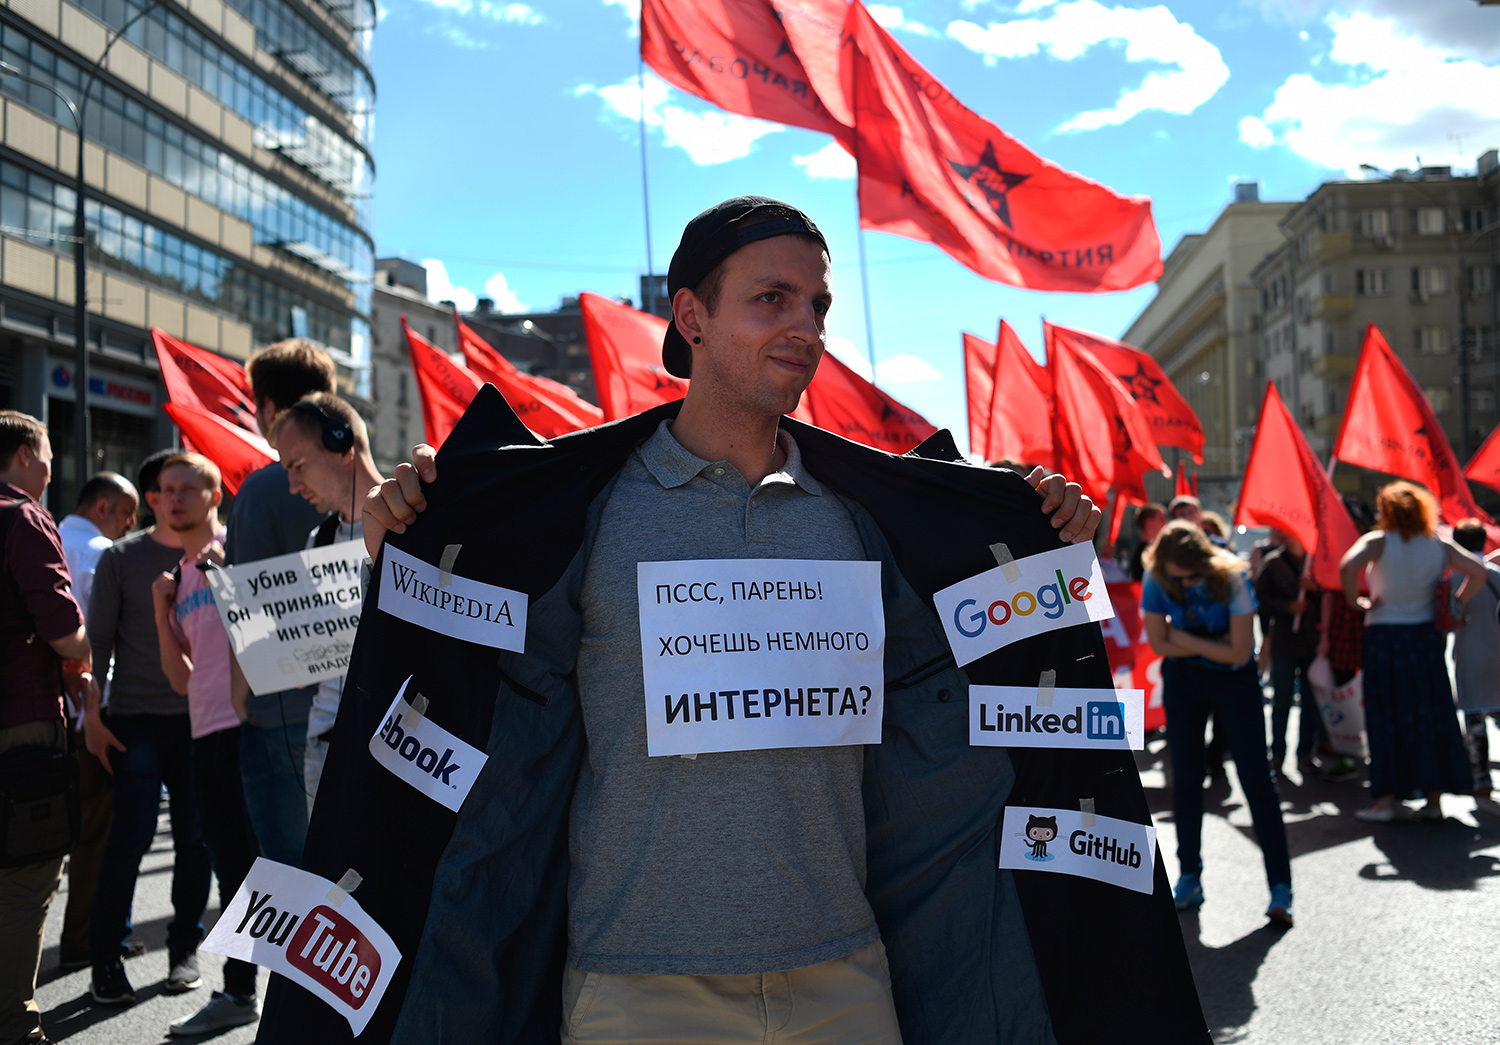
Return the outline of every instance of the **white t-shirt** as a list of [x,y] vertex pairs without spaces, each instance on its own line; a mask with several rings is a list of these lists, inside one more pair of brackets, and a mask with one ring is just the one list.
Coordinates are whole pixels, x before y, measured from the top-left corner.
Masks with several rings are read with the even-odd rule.
[[103,534],[93,522],[77,514],[68,514],[59,526],[65,558],[72,578],[73,595],[87,619],[94,575],[100,558],[113,542]]
[[[319,682],[308,717],[307,737],[311,739],[327,734],[334,727],[345,679],[344,675]],[[363,527],[361,520],[351,524],[340,522],[331,544],[363,539]],[[305,547],[309,549],[316,547],[317,537],[322,524],[314,527],[308,537]],[[368,578],[362,578],[362,587],[368,589]]]

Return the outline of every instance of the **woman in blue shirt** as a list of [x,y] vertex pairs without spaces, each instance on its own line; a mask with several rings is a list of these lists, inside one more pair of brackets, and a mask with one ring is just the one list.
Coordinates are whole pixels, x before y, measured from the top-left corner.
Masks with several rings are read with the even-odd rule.
[[1211,715],[1225,732],[1263,854],[1271,897],[1267,916],[1290,927],[1292,923],[1292,892],[1288,849],[1275,782],[1267,756],[1263,700],[1254,658],[1253,618],[1257,605],[1242,562],[1229,551],[1215,547],[1198,526],[1180,519],[1166,525],[1144,557],[1146,567],[1141,606],[1151,647],[1162,657],[1163,696],[1173,780],[1173,801],[1181,874],[1173,895],[1180,911],[1203,904],[1201,848],[1205,726]]

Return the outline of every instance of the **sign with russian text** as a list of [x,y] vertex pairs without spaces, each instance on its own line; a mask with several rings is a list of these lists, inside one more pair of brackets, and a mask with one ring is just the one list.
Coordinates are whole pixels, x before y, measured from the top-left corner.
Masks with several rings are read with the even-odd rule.
[[367,555],[362,541],[352,540],[242,564],[208,570],[205,575],[238,663],[253,692],[263,694],[298,688],[345,674],[360,617],[363,592],[360,567]]
[[326,878],[259,857],[202,945],[203,950],[270,968],[302,986],[344,1016],[356,1036],[366,1028],[402,957],[391,938],[357,901]]
[[524,653],[528,600],[526,594],[453,574],[444,575],[440,568],[386,544],[384,574],[377,598],[380,610],[426,629],[478,644]]
[[1114,612],[1093,547],[1086,542],[1012,561],[934,593],[934,603],[957,663],[961,666],[1023,638],[1074,625],[1113,618]]
[[744,750],[880,743],[883,707],[885,629],[878,562],[748,559],[639,563],[638,582],[649,755],[658,756]]
[[1007,806],[1003,816],[999,865],[1001,869],[1039,871],[1088,878],[1150,895],[1153,890],[1157,830],[1153,826],[1065,809]]
[[369,742],[369,750],[377,762],[423,794],[454,811],[458,810],[487,760],[487,755],[436,724],[423,714],[414,714],[406,694],[411,682],[410,676],[402,685],[380,727]]
[[1042,695],[1037,688],[978,685],[970,685],[970,742],[972,746],[1140,750],[1144,749],[1144,690],[1056,688]]

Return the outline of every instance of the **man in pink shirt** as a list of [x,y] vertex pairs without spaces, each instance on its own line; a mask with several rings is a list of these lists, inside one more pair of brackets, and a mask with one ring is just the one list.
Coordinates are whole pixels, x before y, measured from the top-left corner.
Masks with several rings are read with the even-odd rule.
[[[231,703],[232,651],[204,573],[223,564],[224,529],[215,512],[222,499],[220,470],[203,455],[183,453],[165,461],[159,479],[162,521],[181,538],[184,554],[174,573],[163,573],[152,586],[163,671],[175,691],[187,695],[192,737],[191,763],[204,835],[219,882],[221,907],[235,894],[259,851],[245,809],[239,765],[240,721]],[[224,969],[224,988],[196,1013],[171,1022],[169,1030],[174,1035],[201,1035],[257,1020],[255,965],[229,958]]]

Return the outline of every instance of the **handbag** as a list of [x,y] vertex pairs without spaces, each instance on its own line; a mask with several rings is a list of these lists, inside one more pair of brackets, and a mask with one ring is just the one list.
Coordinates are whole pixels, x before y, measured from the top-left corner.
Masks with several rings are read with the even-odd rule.
[[72,851],[78,839],[81,815],[78,762],[71,753],[50,747],[22,746],[0,753],[0,867],[10,868],[59,858]]
[[1308,668],[1306,676],[1314,691],[1314,695],[1330,744],[1338,754],[1359,759],[1368,757],[1368,745],[1363,704],[1363,672],[1358,672],[1342,686],[1336,685],[1331,664],[1326,657],[1318,657]]

